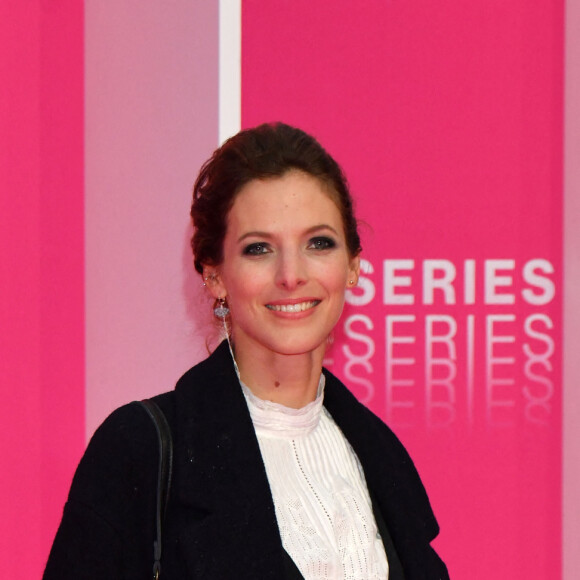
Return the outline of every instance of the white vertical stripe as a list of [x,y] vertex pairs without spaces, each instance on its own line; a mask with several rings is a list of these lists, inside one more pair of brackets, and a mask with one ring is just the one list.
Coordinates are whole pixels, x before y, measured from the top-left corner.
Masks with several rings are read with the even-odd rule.
[[226,139],[239,131],[241,127],[241,0],[220,0],[219,5],[219,144],[223,143]]
[[577,579],[580,568],[580,554],[578,548],[580,533],[580,392],[578,387],[580,379],[580,289],[580,165],[578,161],[580,157],[580,39],[577,32],[580,28],[580,4],[575,0],[567,0],[565,7],[566,20],[565,40],[565,55],[564,196],[564,331],[563,335],[564,345],[563,434],[563,580]]

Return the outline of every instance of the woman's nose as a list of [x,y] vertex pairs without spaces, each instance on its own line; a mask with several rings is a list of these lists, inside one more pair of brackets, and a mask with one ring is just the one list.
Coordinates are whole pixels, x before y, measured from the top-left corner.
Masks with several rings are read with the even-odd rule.
[[306,283],[307,279],[307,268],[303,257],[296,251],[291,253],[285,253],[280,255],[276,274],[276,284],[281,287],[287,290],[292,290]]

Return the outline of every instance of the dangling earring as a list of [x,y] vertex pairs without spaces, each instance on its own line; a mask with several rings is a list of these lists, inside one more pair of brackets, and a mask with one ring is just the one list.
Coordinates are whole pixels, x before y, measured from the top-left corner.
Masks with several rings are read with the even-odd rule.
[[225,298],[217,298],[214,303],[213,311],[215,316],[225,321],[225,317],[226,318],[230,311],[227,305]]
[[227,316],[229,315],[230,311],[225,298],[218,298],[215,300],[213,312],[216,317],[222,320],[225,336],[232,359],[234,368],[239,381],[240,379],[240,374],[239,370],[234,354],[230,339],[229,332],[227,324]]

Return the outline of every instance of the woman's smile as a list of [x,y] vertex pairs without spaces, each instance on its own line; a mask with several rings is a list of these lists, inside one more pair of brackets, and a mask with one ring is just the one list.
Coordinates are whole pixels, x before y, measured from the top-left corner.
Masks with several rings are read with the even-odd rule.
[[272,303],[266,304],[266,308],[276,312],[291,313],[299,313],[307,311],[311,309],[320,304],[320,300],[306,300],[308,301],[303,301],[283,303]]

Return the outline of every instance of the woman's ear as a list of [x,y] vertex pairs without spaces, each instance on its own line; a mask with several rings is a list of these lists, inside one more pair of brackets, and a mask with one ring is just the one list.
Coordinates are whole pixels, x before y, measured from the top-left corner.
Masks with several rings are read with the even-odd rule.
[[215,298],[226,298],[227,293],[217,267],[208,266],[204,266],[203,271],[203,279],[204,283],[211,295]]
[[347,287],[353,287],[357,285],[359,277],[360,271],[360,260],[359,256],[355,256],[357,257],[352,258],[350,262],[347,281]]

